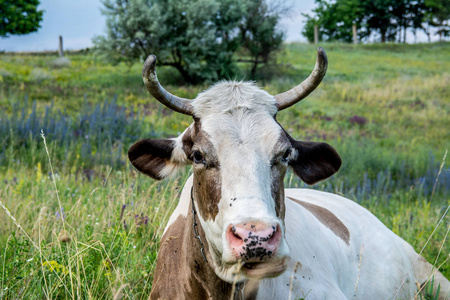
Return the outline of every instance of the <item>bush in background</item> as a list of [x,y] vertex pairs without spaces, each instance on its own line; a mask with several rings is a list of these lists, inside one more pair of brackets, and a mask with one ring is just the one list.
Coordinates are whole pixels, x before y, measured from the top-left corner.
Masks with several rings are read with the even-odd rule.
[[255,75],[256,67],[262,63],[268,63],[272,53],[280,49],[283,41],[283,34],[276,29],[282,12],[281,3],[276,3],[278,7],[269,5],[267,0],[228,0],[224,1],[214,0],[197,0],[193,1],[183,0],[156,1],[136,0],[123,1],[119,0],[103,0],[104,7],[103,12],[107,20],[107,36],[99,36],[94,39],[97,53],[114,62],[144,60],[149,54],[155,54],[158,58],[158,64],[164,66],[170,66],[176,69],[187,83],[196,84],[206,81],[210,82],[225,78],[233,79],[238,71],[234,55],[241,47],[245,48],[250,59],[240,60],[253,64],[251,74]]

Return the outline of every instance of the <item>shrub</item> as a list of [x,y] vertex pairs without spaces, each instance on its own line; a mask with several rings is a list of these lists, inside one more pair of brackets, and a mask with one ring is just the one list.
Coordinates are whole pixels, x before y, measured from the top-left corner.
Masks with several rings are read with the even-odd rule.
[[60,57],[56,59],[49,62],[49,65],[53,68],[64,68],[69,67],[71,66],[71,62],[69,58],[65,57]]

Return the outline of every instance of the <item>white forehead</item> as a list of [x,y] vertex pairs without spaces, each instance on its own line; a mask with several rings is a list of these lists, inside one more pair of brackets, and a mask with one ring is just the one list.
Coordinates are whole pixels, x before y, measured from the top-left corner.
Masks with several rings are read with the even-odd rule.
[[237,108],[246,108],[249,110],[256,112],[265,112],[272,117],[277,113],[276,102],[273,96],[272,96],[265,91],[257,87],[253,82],[222,81],[214,85],[205,91],[199,94],[192,104],[194,109],[195,116],[196,116],[203,120],[208,116],[212,114],[225,113],[235,110]]
[[223,150],[223,147],[231,147],[241,145],[253,145],[252,149],[272,149],[277,142],[281,133],[281,129],[274,118],[277,111],[276,99],[265,91],[259,88],[253,82],[244,82],[226,81],[218,83],[199,95],[193,102],[194,111],[196,116],[200,118],[202,129],[212,137],[213,144]]

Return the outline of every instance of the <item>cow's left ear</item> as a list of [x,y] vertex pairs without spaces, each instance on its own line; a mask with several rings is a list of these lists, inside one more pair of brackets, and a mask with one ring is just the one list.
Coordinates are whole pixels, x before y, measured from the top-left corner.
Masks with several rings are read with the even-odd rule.
[[141,172],[157,180],[160,180],[176,172],[180,168],[190,163],[185,151],[187,140],[188,140],[187,135],[190,135],[190,130],[186,130],[182,135],[177,138],[171,139],[144,139],[139,141],[130,147],[128,154],[129,159],[133,165],[137,169]]
[[340,157],[334,148],[325,143],[313,142],[297,141],[289,137],[292,145],[296,152],[293,156],[289,163],[297,175],[306,183],[310,185],[314,184],[331,176],[339,170],[342,162]]

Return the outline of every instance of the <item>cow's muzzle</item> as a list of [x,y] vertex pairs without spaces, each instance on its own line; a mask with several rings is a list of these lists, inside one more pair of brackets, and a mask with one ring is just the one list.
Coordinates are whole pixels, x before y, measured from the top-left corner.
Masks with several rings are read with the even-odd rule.
[[245,222],[247,223],[235,224],[230,224],[227,229],[226,235],[226,239],[233,255],[238,260],[240,260],[246,263],[258,263],[268,261],[276,254],[282,238],[281,229],[278,224],[269,224],[258,222]]

